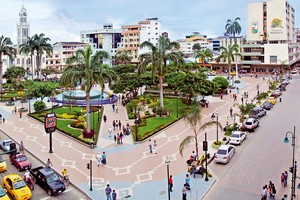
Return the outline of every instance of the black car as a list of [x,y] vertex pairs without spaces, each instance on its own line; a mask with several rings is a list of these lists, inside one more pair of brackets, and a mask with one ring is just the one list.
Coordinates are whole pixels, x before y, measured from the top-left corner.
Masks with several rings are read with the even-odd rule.
[[64,184],[63,182],[55,172],[50,168],[39,166],[41,167],[37,167],[30,170],[30,172],[34,177],[36,181],[36,183],[42,187],[47,192],[49,196],[56,195],[63,192],[66,189]]
[[265,101],[261,106],[263,108],[267,110],[271,110],[269,109],[273,108],[273,104],[269,102]]

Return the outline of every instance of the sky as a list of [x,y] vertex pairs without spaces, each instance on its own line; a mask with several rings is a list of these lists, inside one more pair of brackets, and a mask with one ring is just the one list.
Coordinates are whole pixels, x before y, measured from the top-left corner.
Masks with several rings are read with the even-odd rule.
[[[101,29],[105,23],[112,23],[115,28],[119,28],[124,25],[131,25],[147,18],[158,17],[162,24],[162,32],[168,32],[171,40],[183,39],[194,32],[198,32],[209,37],[214,37],[224,35],[227,19],[233,20],[237,17],[241,18],[240,24],[242,28],[241,36],[246,34],[247,12],[248,3],[255,0],[0,0],[1,4],[0,11],[0,34],[9,37],[16,45],[17,37],[17,25],[19,18],[18,14],[23,4],[26,9],[28,15],[27,19],[30,24],[30,35],[43,33],[51,39],[51,43],[59,42],[80,41],[80,31]],[[289,0],[289,3],[294,7],[295,11],[296,27],[300,27],[300,0]]]

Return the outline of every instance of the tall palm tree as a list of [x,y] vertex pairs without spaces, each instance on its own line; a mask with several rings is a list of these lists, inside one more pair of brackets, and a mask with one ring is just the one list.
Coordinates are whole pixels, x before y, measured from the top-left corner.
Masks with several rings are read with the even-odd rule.
[[34,54],[33,43],[33,39],[32,37],[28,37],[27,42],[26,44],[21,44],[20,47],[20,54],[22,54],[22,53],[26,55],[26,56],[30,55],[30,62],[31,68],[30,66],[31,70],[30,68],[32,79],[33,79],[34,72],[33,67],[33,58]]
[[116,73],[110,68],[106,65],[100,63],[100,59],[109,59],[109,54],[104,51],[97,51],[94,56],[90,45],[86,50],[80,49],[77,50],[74,56],[70,57],[67,61],[68,66],[63,73],[60,79],[60,83],[64,86],[76,86],[79,82],[83,81],[84,87],[86,94],[86,112],[87,128],[86,130],[89,134],[91,129],[90,122],[90,92],[92,88],[93,84],[97,83],[104,89],[104,85],[107,81],[111,81],[118,78]]
[[191,112],[184,117],[184,118],[188,123],[192,129],[194,133],[195,134],[186,136],[180,144],[179,147],[179,151],[182,157],[182,155],[184,150],[190,143],[195,142],[195,149],[197,160],[198,158],[198,137],[201,131],[202,131],[210,127],[215,124],[222,129],[224,129],[223,128],[220,122],[217,123],[216,121],[211,121],[204,123],[202,123],[202,116],[201,111],[202,113],[202,108],[200,102],[195,100],[192,103]]
[[243,123],[245,119],[246,116],[252,113],[252,111],[255,106],[254,104],[240,104],[236,103],[232,106],[237,107],[238,107],[239,111],[239,113],[236,113],[233,115],[239,117],[240,121],[240,122],[243,126]]
[[231,74],[230,76],[231,71],[231,67],[232,63],[234,60],[234,56],[237,56],[242,57],[242,56],[239,52],[239,46],[237,44],[231,45],[230,43],[227,48],[223,46],[222,45],[219,49],[221,52],[220,56],[216,59],[218,63],[219,62],[222,60],[225,60],[223,61],[227,62],[229,70],[228,71],[228,75],[230,84],[232,84],[230,80]]
[[[227,33],[233,36],[235,44],[237,44],[236,38],[236,34],[240,34],[242,29],[241,28],[241,27],[238,21],[240,21],[240,18],[238,17],[237,16],[233,22],[230,18],[229,20],[228,18],[227,23],[225,27],[226,33]],[[238,70],[237,61],[237,57],[235,57],[236,76],[237,80],[238,78]]]
[[182,57],[179,52],[171,51],[173,50],[177,50],[181,47],[180,46],[178,42],[170,42],[169,38],[160,35],[157,46],[152,43],[148,41],[143,42],[140,46],[142,48],[146,47],[150,49],[151,51],[152,52],[140,55],[140,61],[141,61],[138,67],[139,74],[140,73],[144,73],[146,70],[148,65],[151,64],[151,68],[153,81],[154,81],[155,77],[158,76],[160,89],[160,106],[163,110],[164,106],[163,99],[163,86],[164,78],[167,72],[167,61],[170,60],[177,64],[182,63],[183,58]]
[[2,87],[3,79],[2,74],[3,76],[3,55],[7,55],[10,59],[13,59],[16,55],[16,51],[12,46],[13,43],[11,42],[10,38],[6,37],[3,36],[3,34],[0,38],[0,92],[2,92]]
[[201,58],[199,59],[203,60],[204,66],[205,69],[206,67],[206,59],[212,59],[213,57],[213,55],[210,49],[206,48],[207,49],[203,49],[197,52],[196,58]]
[[133,58],[129,56],[129,51],[118,51],[115,56],[115,63],[116,65],[123,64],[130,64],[132,59]]

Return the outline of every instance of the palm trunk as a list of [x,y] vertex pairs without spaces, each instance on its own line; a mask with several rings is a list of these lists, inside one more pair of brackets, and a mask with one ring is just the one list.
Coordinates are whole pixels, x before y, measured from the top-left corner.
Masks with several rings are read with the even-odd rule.
[[87,125],[86,132],[89,133],[90,133],[90,128],[91,130],[90,123],[90,92],[86,92],[86,121]]
[[235,65],[236,75],[236,79],[240,78],[238,76],[238,68],[237,59],[237,55],[235,55]]
[[159,78],[160,92],[160,105],[162,109],[164,108],[163,97],[163,76],[160,76]]
[[229,69],[228,70],[229,84],[232,85],[231,76],[231,64],[229,64],[228,67]]
[[2,88],[3,76],[2,78],[3,68],[2,55],[0,55],[0,92],[2,92]]
[[199,157],[198,150],[198,142],[197,137],[195,137],[195,141],[196,153],[196,159],[197,161]]

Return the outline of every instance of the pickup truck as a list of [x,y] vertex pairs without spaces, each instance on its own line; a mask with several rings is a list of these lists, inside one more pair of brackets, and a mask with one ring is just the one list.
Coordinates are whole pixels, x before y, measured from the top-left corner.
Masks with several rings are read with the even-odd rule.
[[20,171],[28,169],[30,169],[32,166],[31,162],[28,160],[27,156],[21,153],[17,153],[15,154],[10,154],[9,159],[10,157],[10,163],[14,165],[15,167],[16,165],[17,170]]
[[39,166],[40,167],[32,168],[30,171],[31,175],[35,178],[36,184],[40,185],[48,194],[50,196],[56,195],[61,193],[66,189],[64,184],[63,182],[55,172],[50,168]]

